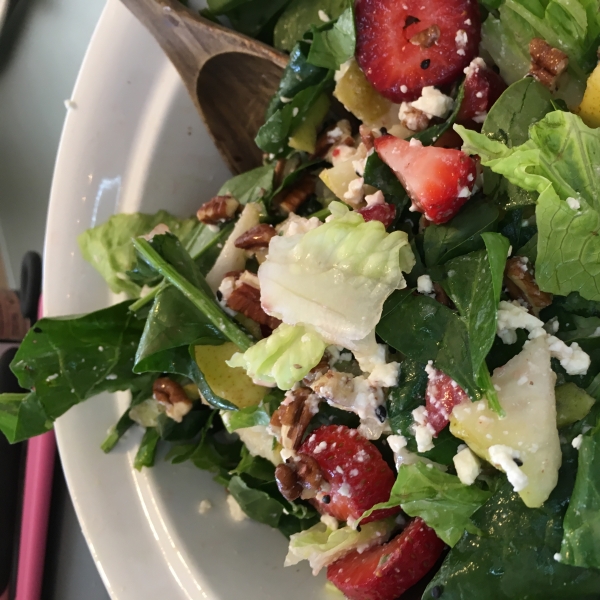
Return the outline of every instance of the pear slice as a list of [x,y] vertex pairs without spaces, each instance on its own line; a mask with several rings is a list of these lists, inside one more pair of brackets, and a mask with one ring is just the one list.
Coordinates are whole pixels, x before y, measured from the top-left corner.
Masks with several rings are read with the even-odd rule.
[[498,392],[499,401],[507,416],[501,418],[488,408],[486,400],[473,403],[464,403],[455,407],[451,416],[450,431],[457,437],[462,438],[476,454],[491,462],[489,449],[493,446],[504,446],[513,451],[521,462],[520,472],[528,477],[526,483],[518,493],[528,507],[540,507],[548,497],[556,485],[562,458],[556,419],[555,384],[556,376],[551,369],[550,354],[544,335],[527,343],[522,351],[505,365],[494,371],[492,381]]

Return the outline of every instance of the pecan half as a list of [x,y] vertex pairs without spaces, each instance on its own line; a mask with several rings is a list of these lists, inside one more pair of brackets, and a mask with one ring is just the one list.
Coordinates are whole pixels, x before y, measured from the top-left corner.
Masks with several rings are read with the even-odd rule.
[[439,38],[441,33],[440,28],[434,24],[418,33],[412,36],[409,40],[411,44],[419,46],[423,48],[428,48],[435,44]]
[[299,498],[303,489],[296,471],[290,464],[282,463],[275,468],[275,477],[278,488],[281,494],[289,501],[293,501]]
[[156,401],[165,406],[167,416],[177,422],[181,422],[184,416],[192,409],[193,403],[187,396],[182,386],[176,382],[167,377],[162,377],[155,380],[153,387],[153,396]]
[[268,247],[270,241],[277,233],[274,227],[268,224],[263,223],[249,229],[235,240],[235,247],[247,250],[253,250]]
[[319,399],[307,388],[298,388],[298,389],[288,392],[285,399],[272,416],[270,423],[272,427],[281,429],[281,443],[284,448],[296,450],[300,447],[304,434],[312,418],[318,411],[318,407]]
[[274,199],[274,203],[279,206],[281,213],[288,214],[295,211],[313,194],[316,186],[316,178],[312,175],[307,173],[300,177],[300,179],[289,187],[283,190]]
[[278,488],[284,497],[291,501],[295,500],[299,498],[306,499],[314,498],[324,487],[328,487],[327,483],[324,479],[323,474],[316,460],[309,455],[300,453],[294,459],[290,459],[285,463],[278,465],[275,471],[275,476]]
[[516,256],[508,259],[506,265],[504,282],[510,297],[516,300],[520,299],[526,302],[535,316],[538,316],[540,311],[551,304],[553,299],[552,295],[540,290],[528,261],[525,257]]
[[238,201],[231,196],[215,196],[208,202],[200,207],[197,212],[197,216],[198,220],[205,224],[214,225],[220,224],[233,219],[240,205]]
[[266,314],[261,305],[260,298],[260,290],[246,283],[241,283],[238,281],[228,297],[226,301],[228,307],[242,314],[260,324],[268,326],[272,330],[277,328],[281,324],[280,320]]
[[448,307],[455,308],[454,304],[449,297],[443,288],[439,283],[434,282],[433,287],[435,296],[435,300],[444,305]]
[[426,113],[410,105],[409,103],[403,102],[399,112],[399,118],[402,125],[408,129],[415,132],[424,131],[429,125],[429,118]]
[[551,46],[544,40],[540,38],[533,38],[529,45],[529,50],[532,61],[529,73],[543,85],[552,91],[556,89],[557,85],[557,81],[561,74],[567,69],[569,62],[568,55],[558,49]]

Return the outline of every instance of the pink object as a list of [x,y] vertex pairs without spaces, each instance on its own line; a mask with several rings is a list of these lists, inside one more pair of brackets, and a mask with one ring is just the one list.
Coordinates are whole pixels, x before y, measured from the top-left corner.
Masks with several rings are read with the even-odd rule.
[[[53,474],[56,451],[55,432],[51,431],[28,441],[25,475],[17,577],[15,600],[40,600],[44,568],[48,522],[51,499]],[[39,313],[41,317],[41,307]]]
[[0,600],[9,600],[8,589],[0,596]]

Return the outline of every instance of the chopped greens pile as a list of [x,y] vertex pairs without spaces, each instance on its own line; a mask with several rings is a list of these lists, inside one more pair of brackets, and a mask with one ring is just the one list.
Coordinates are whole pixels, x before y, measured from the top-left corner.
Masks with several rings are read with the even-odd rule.
[[[12,444],[46,432],[69,408],[101,393],[130,390],[132,402],[101,445],[109,453],[130,430],[143,430],[134,468],[152,467],[159,446],[168,445],[167,460],[210,471],[245,515],[279,530],[291,540],[285,566],[307,560],[316,575],[320,570],[352,600],[394,600],[422,578],[423,599],[590,600],[600,597],[600,71],[596,65],[600,34],[600,1],[596,0],[446,0],[471,16],[448,38],[446,21],[423,28],[442,0],[319,0],[210,0],[203,14],[290,53],[289,62],[255,139],[265,163],[224,183],[218,194],[196,217],[180,218],[168,213],[117,215],[78,237],[82,253],[115,293],[124,292],[130,299],[87,315],[41,319],[25,338],[11,366],[26,393],[0,395],[0,430]],[[438,67],[426,53],[445,43],[456,44],[443,58],[458,74],[430,85],[415,84],[410,69],[418,69],[418,83]],[[382,43],[373,50],[371,29],[384,10],[396,46],[385,53],[390,36],[378,25]],[[394,62],[393,52],[417,53],[419,60]],[[468,36],[481,37],[481,58]]]

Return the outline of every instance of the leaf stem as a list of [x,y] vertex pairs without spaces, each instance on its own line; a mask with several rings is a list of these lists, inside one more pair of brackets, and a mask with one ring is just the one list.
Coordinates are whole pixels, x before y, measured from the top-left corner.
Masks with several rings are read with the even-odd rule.
[[157,253],[148,241],[142,238],[134,238],[133,243],[135,248],[145,261],[163,276],[165,280],[175,287],[210,320],[213,325],[241,350],[245,351],[253,345],[253,341],[239,328],[229,318],[211,297],[191,283]]

